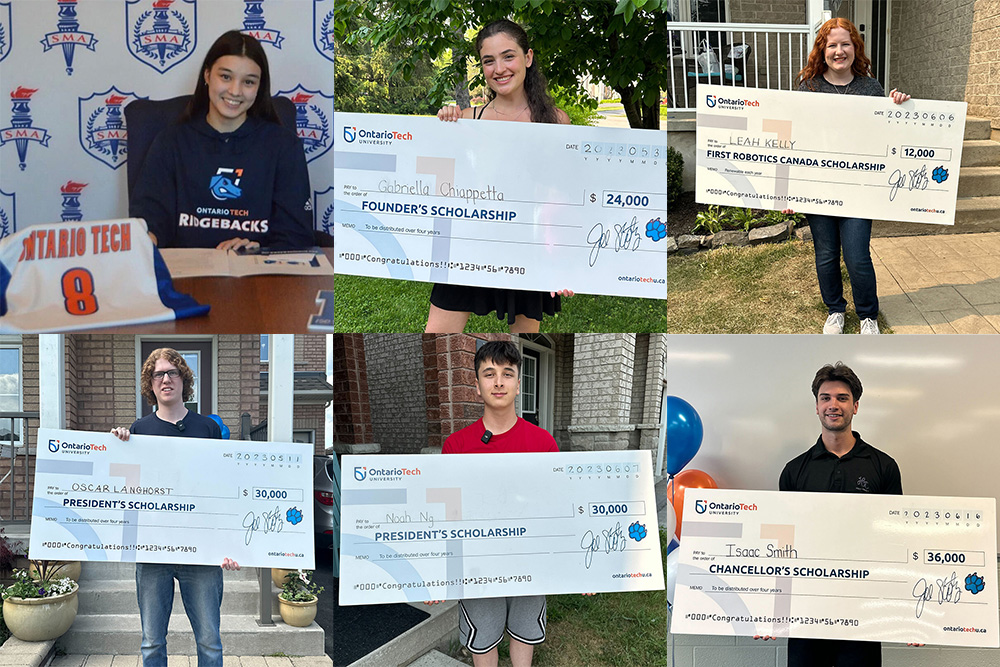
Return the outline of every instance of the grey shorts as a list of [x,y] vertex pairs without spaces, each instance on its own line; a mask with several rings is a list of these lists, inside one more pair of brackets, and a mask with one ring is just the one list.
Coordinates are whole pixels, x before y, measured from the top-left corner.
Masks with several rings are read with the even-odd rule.
[[472,653],[481,654],[489,652],[501,642],[505,628],[511,637],[525,644],[541,644],[545,639],[546,609],[546,598],[542,596],[520,596],[522,597],[490,598],[460,600],[460,622],[459,626],[462,644]]

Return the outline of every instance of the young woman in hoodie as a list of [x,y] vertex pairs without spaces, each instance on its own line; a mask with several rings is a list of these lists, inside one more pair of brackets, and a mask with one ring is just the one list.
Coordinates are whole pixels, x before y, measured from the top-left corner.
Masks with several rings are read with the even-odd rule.
[[258,40],[234,30],[222,34],[209,50],[202,65],[194,93],[179,123],[163,130],[151,145],[130,202],[130,216],[145,218],[152,240],[161,247],[207,247],[234,249],[264,246],[280,249],[296,249],[314,246],[311,216],[307,207],[310,197],[308,174],[302,146],[293,128],[283,127],[272,105],[268,61]]

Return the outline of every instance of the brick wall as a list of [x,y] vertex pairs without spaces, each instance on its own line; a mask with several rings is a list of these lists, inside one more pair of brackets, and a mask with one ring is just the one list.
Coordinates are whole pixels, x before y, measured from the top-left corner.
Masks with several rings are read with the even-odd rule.
[[343,334],[334,337],[333,347],[334,425],[334,443],[349,445],[371,443],[373,439],[370,404],[364,348],[364,339],[362,334]]
[[[130,426],[138,416],[136,398],[138,387],[136,364],[136,342],[134,336],[117,336],[106,334],[80,334],[75,336],[75,347],[72,351],[75,370],[74,385],[67,385],[67,396],[72,392],[76,403],[77,415],[72,428],[95,431],[105,431],[118,426]],[[71,353],[67,350],[68,363]]]
[[553,415],[554,419],[554,431],[553,435],[561,451],[569,451],[573,449],[569,428],[572,421],[573,409],[573,360],[575,336],[571,334],[553,334],[555,342],[554,397]]
[[969,79],[966,91],[966,100],[969,104],[969,115],[990,119],[995,138],[1000,130],[1000,47],[1000,3],[996,0],[976,0],[974,6],[970,52],[970,68]]
[[797,24],[803,24],[806,19],[806,3],[802,0],[728,0],[728,4],[730,15],[729,21],[735,23]]
[[[986,102],[985,89],[979,89],[981,77],[989,71],[973,74],[978,68],[970,57],[970,48],[973,37],[973,5],[990,4],[973,0],[954,0],[944,3],[933,0],[896,0],[892,3],[889,84],[918,98],[964,101],[970,102],[969,114],[976,115],[972,105]],[[996,42],[987,47],[996,59]],[[982,53],[978,58],[985,60],[988,54]]]
[[574,377],[572,422],[569,428],[574,450],[606,450],[625,449],[629,447],[632,428],[630,420],[636,334],[577,334],[574,347],[573,370]]
[[440,412],[442,442],[449,435],[473,423],[483,416],[483,405],[476,393],[474,360],[477,340],[510,340],[509,334],[438,334],[434,341],[437,360],[438,380],[438,400]]
[[441,423],[438,363],[436,338],[436,334],[422,334],[421,341],[424,397],[426,409],[426,438],[427,446],[439,449],[443,446],[444,438]]
[[381,453],[393,454],[412,453],[428,445],[428,410],[425,377],[425,363],[422,337],[410,334],[368,334],[364,336],[369,390],[372,407],[372,422],[375,442],[379,443]]
[[218,355],[216,362],[218,393],[216,400],[216,412],[238,438],[241,413],[248,412],[254,423],[258,422],[266,412],[260,412],[259,366],[260,354],[259,337],[255,335],[219,335],[217,343]]
[[[648,341],[647,363],[645,368],[646,378],[646,389],[644,399],[642,422],[648,425],[659,424],[662,414],[661,410],[663,395],[663,389],[666,378],[665,371],[665,364],[667,337],[665,333],[649,334]],[[659,427],[641,429],[639,448],[655,451],[659,441]]]

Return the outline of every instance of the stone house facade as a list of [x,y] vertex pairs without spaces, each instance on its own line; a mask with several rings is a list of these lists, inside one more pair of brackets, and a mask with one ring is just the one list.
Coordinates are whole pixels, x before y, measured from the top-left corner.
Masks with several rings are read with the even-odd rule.
[[378,452],[400,454],[439,452],[445,437],[482,417],[482,404],[475,392],[474,357],[477,347],[487,340],[510,340],[519,346],[525,359],[517,413],[552,432],[561,450],[572,451],[646,449],[655,457],[659,445],[662,400],[665,394],[666,334],[555,334],[545,335],[467,334],[345,334],[334,338],[334,449],[339,453]]

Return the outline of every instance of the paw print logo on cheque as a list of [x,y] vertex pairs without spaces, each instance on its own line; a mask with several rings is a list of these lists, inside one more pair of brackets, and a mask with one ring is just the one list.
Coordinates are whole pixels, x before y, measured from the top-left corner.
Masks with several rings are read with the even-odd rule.
[[983,591],[985,586],[984,579],[975,572],[965,577],[965,588],[974,595],[975,595]]
[[659,218],[647,222],[645,235],[650,238],[655,242],[659,241],[666,237],[667,234],[666,229],[666,224]]
[[302,521],[303,517],[302,511],[294,507],[287,510],[286,515],[286,521],[293,525],[296,525]]
[[943,182],[948,179],[949,173],[947,169],[942,166],[938,166],[933,170],[932,175],[933,180],[939,184]]
[[629,526],[629,537],[637,541],[640,541],[646,537],[647,533],[646,527],[637,521]]

